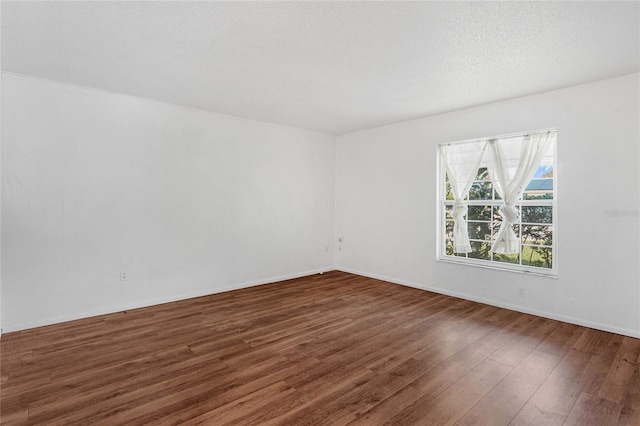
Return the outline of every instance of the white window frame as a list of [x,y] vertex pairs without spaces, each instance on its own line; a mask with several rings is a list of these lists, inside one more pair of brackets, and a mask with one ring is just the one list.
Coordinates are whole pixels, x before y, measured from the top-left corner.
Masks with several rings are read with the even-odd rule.
[[[553,198],[537,200],[519,200],[517,206],[552,206],[552,223],[540,225],[553,225],[552,252],[552,268],[546,268],[522,264],[522,250],[519,255],[519,264],[515,264],[493,260],[493,252],[491,252],[491,260],[480,259],[446,254],[446,206],[453,205],[453,200],[446,200],[446,171],[442,161],[439,148],[443,144],[438,145],[436,190],[437,198],[437,229],[436,252],[438,261],[511,272],[530,274],[553,278],[557,278],[558,272],[558,221],[557,217],[558,185],[557,156],[557,132],[555,128],[545,129],[458,141],[451,143],[478,143],[494,139],[506,139],[519,137],[529,134],[551,131],[556,132],[556,137],[553,143]],[[468,206],[478,205],[483,206],[491,205],[496,207],[500,201],[493,199],[491,200],[466,200]],[[521,239],[522,214],[518,223],[518,235]],[[480,167],[485,167],[486,159],[481,162]],[[472,243],[480,241],[469,236]],[[493,219],[493,207],[490,223]]]

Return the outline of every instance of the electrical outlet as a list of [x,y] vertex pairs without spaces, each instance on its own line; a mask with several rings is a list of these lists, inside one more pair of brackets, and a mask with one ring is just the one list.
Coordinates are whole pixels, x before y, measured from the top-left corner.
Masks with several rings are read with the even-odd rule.
[[120,281],[127,281],[128,277],[128,272],[126,271],[120,271]]
[[518,297],[522,298],[525,297],[525,288],[521,287],[519,288],[518,289]]

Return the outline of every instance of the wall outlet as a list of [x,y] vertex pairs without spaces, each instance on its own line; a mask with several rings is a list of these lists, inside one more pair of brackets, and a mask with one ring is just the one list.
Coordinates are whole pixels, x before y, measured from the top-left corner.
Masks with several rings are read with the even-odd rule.
[[518,297],[522,298],[525,297],[525,289],[524,287],[520,287],[519,289],[518,287]]
[[120,281],[127,281],[128,277],[128,272],[126,271],[120,271]]

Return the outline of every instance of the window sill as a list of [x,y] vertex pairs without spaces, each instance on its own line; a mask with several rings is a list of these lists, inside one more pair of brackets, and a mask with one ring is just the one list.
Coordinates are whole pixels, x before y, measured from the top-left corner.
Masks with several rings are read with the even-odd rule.
[[522,269],[497,266],[493,264],[488,265],[481,261],[477,262],[472,260],[455,260],[444,258],[435,259],[439,262],[464,266],[468,266],[499,271],[502,271],[520,274],[536,276],[558,280],[557,272],[552,270],[548,272],[543,272],[535,270]]

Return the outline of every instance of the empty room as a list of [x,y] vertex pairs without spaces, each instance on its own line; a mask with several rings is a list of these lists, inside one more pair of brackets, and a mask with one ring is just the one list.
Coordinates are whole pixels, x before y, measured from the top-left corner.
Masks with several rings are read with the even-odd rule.
[[421,425],[492,426],[557,425],[640,425],[640,2],[326,1],[5,1],[0,1],[0,175],[0,425]]

